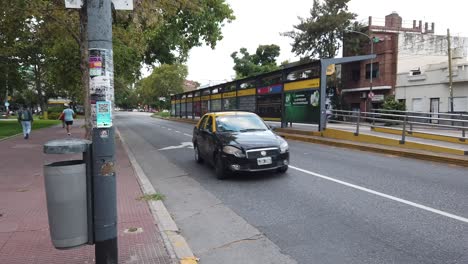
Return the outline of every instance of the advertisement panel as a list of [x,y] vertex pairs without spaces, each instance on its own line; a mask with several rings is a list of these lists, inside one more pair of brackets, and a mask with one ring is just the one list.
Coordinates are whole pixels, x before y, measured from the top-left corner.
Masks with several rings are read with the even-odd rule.
[[306,90],[294,92],[290,92],[285,94],[285,118],[287,122],[314,123],[319,123],[320,119],[320,93],[319,89],[310,89]]

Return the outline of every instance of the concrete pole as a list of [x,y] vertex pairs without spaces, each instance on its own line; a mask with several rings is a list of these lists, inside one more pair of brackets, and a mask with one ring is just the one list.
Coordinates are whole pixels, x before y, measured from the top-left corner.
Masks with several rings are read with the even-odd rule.
[[92,112],[91,116],[93,123],[92,135],[93,145],[93,185],[94,227],[95,252],[96,264],[118,264],[117,225],[116,179],[115,167],[115,131],[111,123],[109,127],[99,126],[96,120],[96,102],[107,101],[110,105],[110,111],[112,111],[114,102],[113,76],[114,72],[113,65],[112,34],[111,0],[87,0],[88,24],[88,34],[90,74],[90,101]]
[[448,51],[448,62],[449,80],[449,84],[450,102],[450,111],[452,114],[454,110],[453,97],[453,89],[452,84],[453,86],[452,67],[452,61],[451,44],[451,40],[450,33],[449,29],[447,29],[447,33]]

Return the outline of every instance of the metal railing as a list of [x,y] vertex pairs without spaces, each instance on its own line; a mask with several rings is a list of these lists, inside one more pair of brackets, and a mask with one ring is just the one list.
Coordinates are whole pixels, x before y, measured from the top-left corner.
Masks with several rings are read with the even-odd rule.
[[[406,133],[411,134],[415,132],[415,128],[423,128],[442,129],[445,131],[452,131],[461,132],[460,141],[465,142],[466,138],[466,131],[468,128],[468,115],[462,114],[417,112],[376,109],[371,112],[352,111],[344,110],[332,110],[331,115],[335,123],[351,124],[356,126],[355,135],[359,135],[361,126],[378,127],[387,127],[390,125],[396,125],[401,126],[401,138],[400,143],[404,144],[406,140]],[[383,123],[387,126],[378,125],[377,122]],[[435,134],[444,135],[441,133],[437,133]]]

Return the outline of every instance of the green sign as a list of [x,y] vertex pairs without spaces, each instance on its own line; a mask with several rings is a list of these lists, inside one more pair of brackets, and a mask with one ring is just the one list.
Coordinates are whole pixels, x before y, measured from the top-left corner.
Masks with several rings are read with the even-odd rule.
[[315,123],[319,123],[320,117],[320,94],[319,89],[310,89],[310,90],[295,92],[285,93],[285,99],[286,121],[289,122]]

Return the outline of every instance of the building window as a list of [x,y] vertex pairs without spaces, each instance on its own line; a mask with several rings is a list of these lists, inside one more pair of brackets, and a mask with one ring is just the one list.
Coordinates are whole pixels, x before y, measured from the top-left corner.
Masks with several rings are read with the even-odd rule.
[[[377,62],[375,63],[373,63],[372,76],[373,79],[379,77],[379,63]],[[366,64],[366,79],[370,79],[370,72],[371,64]]]

